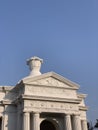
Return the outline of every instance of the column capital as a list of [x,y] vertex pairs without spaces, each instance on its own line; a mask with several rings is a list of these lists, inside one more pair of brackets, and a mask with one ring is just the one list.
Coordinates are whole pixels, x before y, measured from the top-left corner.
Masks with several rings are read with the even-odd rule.
[[29,116],[30,114],[30,112],[23,112],[24,117],[25,116]]
[[31,111],[24,110],[22,113],[31,113]]
[[40,114],[40,112],[32,112],[35,114]]
[[31,112],[26,112],[26,111],[22,113],[27,114]]
[[71,115],[76,116],[80,116],[80,113],[74,113]]
[[31,114],[40,114],[42,112],[33,112],[32,110]]
[[72,115],[72,113],[64,113],[65,116],[70,115]]

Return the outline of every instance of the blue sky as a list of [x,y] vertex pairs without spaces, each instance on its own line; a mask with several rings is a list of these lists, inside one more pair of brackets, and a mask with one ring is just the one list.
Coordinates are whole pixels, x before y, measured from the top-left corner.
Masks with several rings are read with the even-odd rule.
[[29,74],[28,66],[26,66],[26,59],[33,56],[38,56],[44,59],[44,62],[41,71],[43,73],[53,71],[81,85],[80,91],[88,94],[86,101],[87,106],[89,106],[89,110],[87,113],[88,120],[94,121],[98,116],[98,101],[97,103],[98,95],[98,36],[98,0],[56,0],[19,0],[15,1],[11,0],[4,0],[0,2],[0,85],[14,85],[21,79]]

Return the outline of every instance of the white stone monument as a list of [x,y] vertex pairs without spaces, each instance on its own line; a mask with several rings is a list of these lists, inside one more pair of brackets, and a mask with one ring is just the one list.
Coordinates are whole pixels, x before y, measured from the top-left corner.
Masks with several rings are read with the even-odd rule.
[[86,114],[87,108],[85,105],[84,100],[86,96],[85,94],[81,94],[76,91],[79,89],[79,85],[53,72],[49,72],[44,74],[41,74],[40,70],[43,60],[38,57],[33,57],[28,60],[27,61],[27,65],[29,65],[30,71],[30,75],[24,78],[18,83],[14,86],[1,86],[0,89],[0,130],[87,130],[87,123]]

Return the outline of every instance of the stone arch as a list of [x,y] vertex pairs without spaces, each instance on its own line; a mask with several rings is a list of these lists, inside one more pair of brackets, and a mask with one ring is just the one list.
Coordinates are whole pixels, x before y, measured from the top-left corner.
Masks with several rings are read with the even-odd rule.
[[57,122],[51,119],[46,119],[42,121],[40,125],[40,130],[59,130],[59,126],[58,126]]

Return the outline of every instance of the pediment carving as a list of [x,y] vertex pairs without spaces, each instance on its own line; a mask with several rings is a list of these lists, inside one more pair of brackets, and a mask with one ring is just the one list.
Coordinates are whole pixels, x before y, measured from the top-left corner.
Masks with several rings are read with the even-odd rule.
[[50,86],[63,87],[68,87],[68,85],[52,77],[48,77],[48,78],[37,80],[29,83],[32,84],[39,85]]
[[29,84],[34,85],[32,84],[38,85],[48,86],[52,87],[50,86],[61,87],[70,88],[74,89],[78,89],[79,87],[79,85],[61,76],[53,72],[48,72],[50,73],[41,74],[43,75],[33,77],[31,76],[25,78],[21,81],[25,84]]

